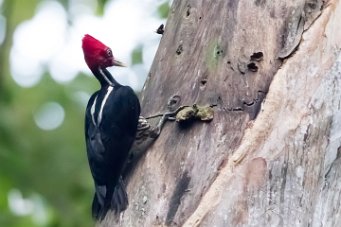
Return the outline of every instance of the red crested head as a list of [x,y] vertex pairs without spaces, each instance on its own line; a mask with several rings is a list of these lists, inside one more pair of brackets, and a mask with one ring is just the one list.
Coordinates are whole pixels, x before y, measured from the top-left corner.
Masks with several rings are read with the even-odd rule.
[[82,47],[84,55],[84,58],[87,64],[90,69],[94,69],[100,67],[100,68],[104,68],[112,66],[124,66],[122,63],[114,59],[111,49],[98,40],[91,36],[87,34],[83,37],[82,42]]

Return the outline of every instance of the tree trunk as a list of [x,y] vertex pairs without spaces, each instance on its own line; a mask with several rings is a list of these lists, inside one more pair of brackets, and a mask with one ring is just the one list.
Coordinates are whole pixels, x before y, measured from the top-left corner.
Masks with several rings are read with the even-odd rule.
[[[167,123],[159,138],[139,162],[128,183],[129,207],[120,217],[119,226],[308,226],[341,226],[341,158],[341,88],[341,50],[341,3],[337,0],[324,1],[314,0],[253,0],[218,0],[214,1],[196,0],[175,0],[173,4],[161,42],[142,94],[141,102],[145,116],[166,110],[169,99],[174,96],[181,98],[171,105],[210,105],[214,104],[214,118],[210,123],[196,122],[182,129],[177,123]],[[101,226],[113,226],[116,221],[113,214],[109,214]]]

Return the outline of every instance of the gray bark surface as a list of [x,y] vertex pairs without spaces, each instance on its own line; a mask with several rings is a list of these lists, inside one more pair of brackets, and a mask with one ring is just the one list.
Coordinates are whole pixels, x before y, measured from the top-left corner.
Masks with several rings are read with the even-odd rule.
[[337,0],[324,1],[304,0],[273,1],[257,0],[219,0],[215,1],[193,0],[174,0],[160,45],[142,94],[141,102],[145,116],[164,111],[170,98],[175,95],[181,98],[177,105],[191,105],[195,103],[202,105],[216,104],[214,118],[210,123],[196,122],[183,129],[176,123],[167,123],[159,138],[138,163],[127,185],[130,204],[127,210],[119,217],[109,214],[101,226],[282,226],[341,226],[341,147],[341,83],[341,3]]

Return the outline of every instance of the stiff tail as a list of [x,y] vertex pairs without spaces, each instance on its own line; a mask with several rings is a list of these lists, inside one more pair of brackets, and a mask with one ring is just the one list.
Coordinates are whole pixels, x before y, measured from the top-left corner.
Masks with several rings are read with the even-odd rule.
[[101,204],[98,199],[97,194],[96,192],[93,199],[92,208],[92,215],[93,219],[98,220],[100,219],[101,215],[101,208],[103,207],[103,203]]
[[125,189],[125,185],[121,177],[119,180],[119,182],[116,186],[111,200],[111,209],[115,211],[117,213],[119,213],[127,209],[129,203],[128,200],[128,196]]
[[120,177],[118,184],[115,187],[113,192],[108,191],[104,190],[96,190],[96,192],[93,200],[92,209],[92,215],[94,219],[99,220],[103,220],[109,210],[113,210],[115,213],[119,213],[127,209],[128,205],[128,198],[127,194],[125,190],[125,186],[123,181]]

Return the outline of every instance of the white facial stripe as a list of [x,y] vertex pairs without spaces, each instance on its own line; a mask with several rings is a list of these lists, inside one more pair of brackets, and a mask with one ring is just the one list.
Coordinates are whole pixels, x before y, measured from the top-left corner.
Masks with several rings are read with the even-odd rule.
[[92,119],[94,125],[96,125],[96,124],[94,116],[95,112],[95,108],[97,100],[97,95],[92,106],[91,107],[90,111]]
[[98,124],[100,124],[102,119],[103,109],[108,98],[108,97],[112,91],[113,89],[113,87],[112,86],[108,86],[107,92],[101,104],[100,113],[99,111],[98,118]]
[[101,68],[99,66],[99,71],[100,73],[103,77],[108,83],[110,86],[112,84],[108,77],[107,77]]

